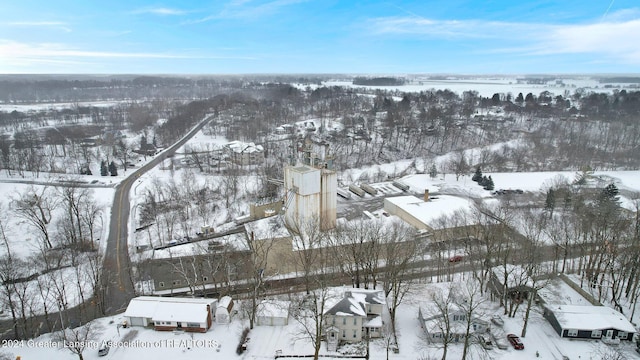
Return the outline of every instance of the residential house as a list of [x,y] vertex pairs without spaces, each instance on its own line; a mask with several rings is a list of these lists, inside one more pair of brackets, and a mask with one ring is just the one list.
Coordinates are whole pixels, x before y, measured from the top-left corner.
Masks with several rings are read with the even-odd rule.
[[501,265],[492,268],[490,273],[489,286],[492,295],[500,299],[504,299],[505,290],[508,298],[516,302],[521,302],[526,300],[533,288],[533,281],[528,274],[525,269],[518,265],[506,264],[506,266]]
[[233,141],[224,145],[224,152],[232,162],[241,166],[258,164],[264,160],[264,149],[262,145],[257,145],[252,142],[246,143],[239,141]]
[[147,296],[141,296],[131,300],[124,314],[127,323],[133,326],[153,326],[155,330],[181,330],[193,332],[205,332],[212,326],[213,313],[217,303],[216,299],[197,298],[159,297]]
[[358,342],[366,338],[376,338],[382,336],[382,328],[383,322],[382,317],[386,302],[383,292],[376,290],[354,289],[350,289],[344,292],[343,298],[333,304],[326,304],[328,305],[324,313],[324,317],[327,327],[327,339],[334,340],[337,335],[337,341]]
[[622,314],[615,310],[605,306],[575,305],[551,305],[545,307],[543,315],[561,337],[566,338],[593,339],[616,339],[632,341],[636,330],[632,323]]
[[[453,303],[447,305],[447,309],[448,321],[446,321],[443,312],[431,303],[424,303],[419,308],[418,315],[420,324],[429,341],[434,342],[442,342],[448,334],[450,339],[455,342],[464,340],[467,332],[467,312],[461,307]],[[490,328],[490,322],[478,316],[472,316],[470,333],[482,333],[487,332]]]

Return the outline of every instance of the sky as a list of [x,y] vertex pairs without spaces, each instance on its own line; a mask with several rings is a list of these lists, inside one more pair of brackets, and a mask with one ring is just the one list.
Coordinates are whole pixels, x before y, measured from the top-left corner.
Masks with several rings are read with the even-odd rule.
[[174,74],[330,73],[369,74],[447,73],[464,74],[618,73],[627,74],[640,72],[640,3],[635,0],[542,0],[535,1],[493,0],[344,1],[326,0],[227,0],[205,1],[142,0],[138,1],[21,0],[0,2],[0,73]]

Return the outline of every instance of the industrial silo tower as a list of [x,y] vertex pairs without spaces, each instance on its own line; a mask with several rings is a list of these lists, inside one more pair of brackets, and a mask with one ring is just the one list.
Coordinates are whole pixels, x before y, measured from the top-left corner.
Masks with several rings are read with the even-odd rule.
[[284,183],[286,191],[284,202],[285,206],[285,223],[292,229],[298,229],[313,222],[322,230],[334,229],[336,222],[337,176],[333,168],[333,158],[328,155],[327,148],[323,146],[320,154],[313,151],[313,145],[308,143],[304,148],[302,158],[295,166],[286,166],[284,173]]

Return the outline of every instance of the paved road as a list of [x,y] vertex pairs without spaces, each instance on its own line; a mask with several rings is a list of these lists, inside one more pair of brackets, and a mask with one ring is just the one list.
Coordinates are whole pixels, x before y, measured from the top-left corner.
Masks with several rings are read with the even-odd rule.
[[128,223],[130,215],[130,191],[133,184],[144,174],[159,164],[167,158],[173,156],[176,150],[183,145],[207,124],[214,116],[210,116],[202,121],[180,140],[141,168],[135,171],[120,183],[116,188],[111,214],[109,235],[103,263],[104,299],[104,310],[107,315],[119,313],[125,310],[131,298],[135,297],[135,292],[128,249],[128,242],[129,228]]

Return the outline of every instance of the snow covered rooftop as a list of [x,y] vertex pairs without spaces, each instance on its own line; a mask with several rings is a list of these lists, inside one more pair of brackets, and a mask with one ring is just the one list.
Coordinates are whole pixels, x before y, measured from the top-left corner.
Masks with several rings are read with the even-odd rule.
[[369,304],[385,304],[386,302],[383,292],[378,290],[361,289],[357,288],[353,288],[348,291],[353,298],[357,299],[360,303]]
[[248,153],[261,152],[264,150],[262,146],[263,145],[256,145],[256,144],[252,142],[246,143],[239,141],[232,141],[225,145],[234,152],[239,154],[242,153]]
[[366,317],[367,315],[366,311],[363,305],[354,298],[346,296],[345,297],[332,306],[328,308],[324,313],[330,315],[347,316],[361,316]]
[[252,232],[255,240],[260,240],[278,238],[285,238],[291,236],[284,224],[280,216],[273,216],[261,219],[245,224],[246,232],[250,238]]
[[[141,296],[132,299],[123,315],[127,317],[134,317],[151,318],[155,321],[158,316],[163,318],[158,321],[175,321],[166,316],[185,316],[184,318],[180,317],[181,321],[191,321],[186,318],[192,319],[190,314],[197,314],[199,318],[203,308],[206,320],[206,306],[215,304],[217,300],[205,298],[190,298],[168,297]],[[199,320],[193,322],[200,322]]]
[[385,304],[385,300],[383,292],[378,290],[370,290],[364,289],[352,288],[345,291],[342,299],[334,303],[327,303],[327,309],[325,310],[325,314],[344,316],[367,316],[366,304]]
[[[444,216],[450,216],[460,212],[467,212],[472,210],[474,206],[472,202],[466,199],[454,196],[444,195],[440,195],[436,197],[432,197],[426,202],[422,199],[412,196],[402,196],[385,198],[385,210],[392,211],[388,209],[387,202],[409,214],[425,225],[433,229],[438,229],[444,226],[436,220]],[[465,218],[470,220],[474,217],[466,216]],[[467,223],[459,225],[472,225],[471,223]]]
[[156,310],[152,318],[153,321],[161,321],[199,323],[206,323],[209,311],[206,304],[190,303],[179,303],[159,302],[157,305]]
[[630,333],[636,333],[635,327],[627,320],[623,314],[611,308],[603,306],[558,305],[554,305],[547,308],[554,313],[559,325],[564,329],[593,330],[601,330],[613,328]]
[[291,302],[282,300],[264,300],[258,305],[257,310],[257,316],[274,317],[288,317],[289,309]]
[[526,286],[533,287],[533,282],[527,273],[525,269],[518,265],[506,264],[506,266],[497,266],[492,268],[492,272],[501,283],[505,280],[505,270],[507,274],[507,287],[512,288],[520,286]]
[[149,252],[154,259],[166,259],[180,257],[206,254],[214,252],[209,247],[209,243],[214,241],[220,244],[230,246],[237,250],[248,250],[245,232],[228,235],[208,240],[196,241],[191,242],[169,247],[162,249],[157,249]]

